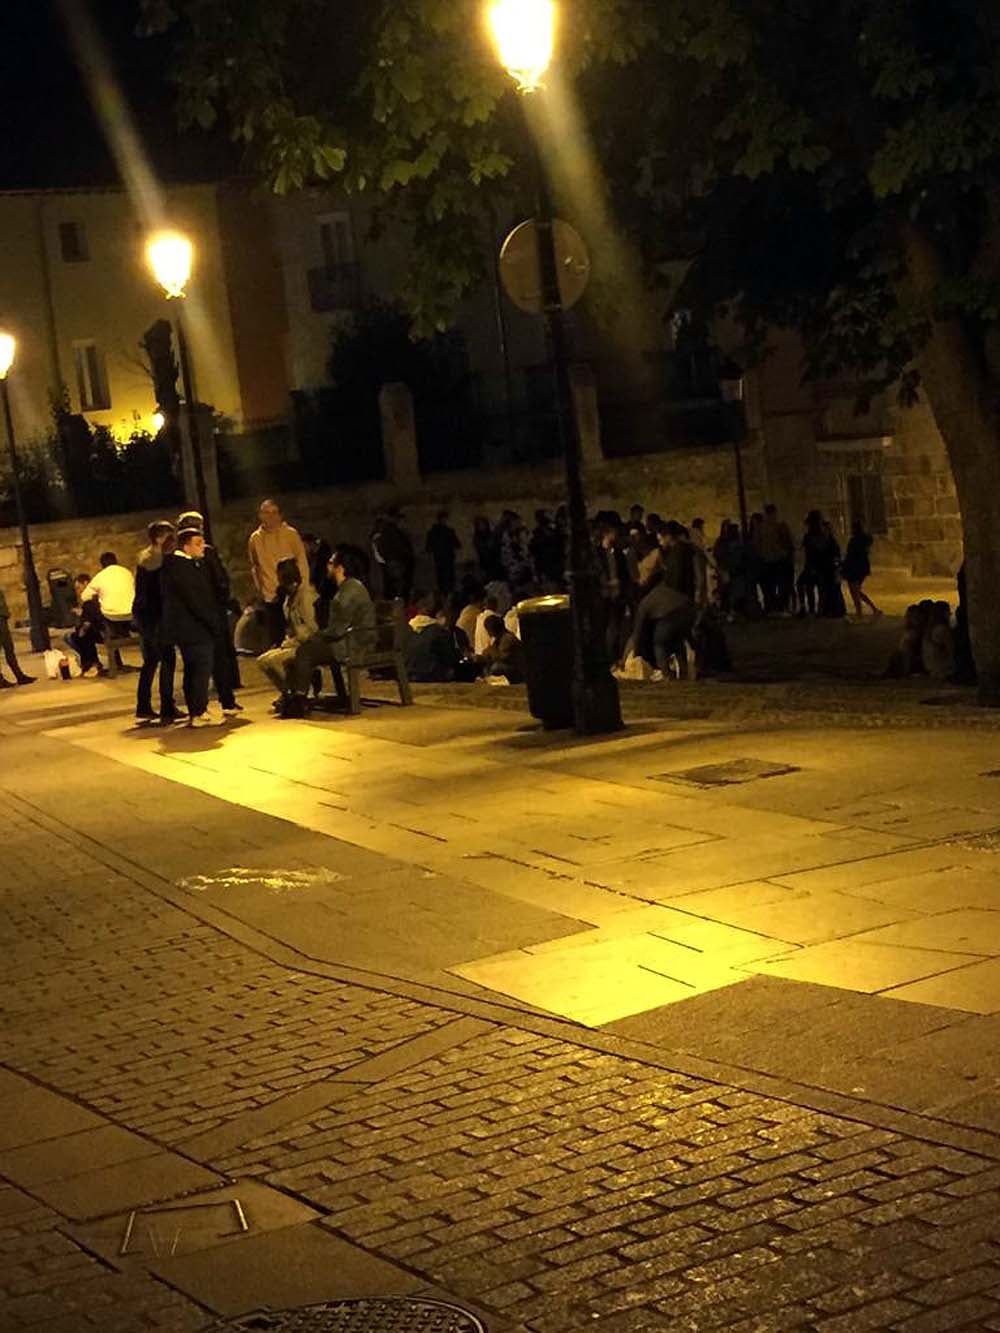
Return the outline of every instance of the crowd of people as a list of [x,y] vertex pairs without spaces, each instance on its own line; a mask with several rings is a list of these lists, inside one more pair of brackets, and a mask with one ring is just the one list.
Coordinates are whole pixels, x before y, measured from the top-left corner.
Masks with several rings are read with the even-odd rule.
[[[275,709],[282,717],[303,717],[319,691],[323,668],[330,669],[337,693],[344,696],[344,667],[374,648],[377,625],[375,596],[404,607],[401,649],[410,678],[419,682],[472,681],[521,683],[526,671],[517,606],[535,595],[567,590],[570,528],[567,508],[537,511],[530,529],[515,511],[505,510],[496,522],[476,516],[467,547],[442,510],[423,537],[424,568],[433,571],[432,587],[417,587],[418,554],[401,514],[392,508],[377,517],[366,549],[295,530],[270,498],[259,506],[257,527],[249,536],[247,554],[254,595],[249,607],[235,602],[226,566],[206,537],[202,516],[190,511],[152,524],[133,573],[110,550],[101,556],[99,572],[76,577],[76,625],[66,638],[83,674],[104,673],[98,645],[135,628],[143,648],[135,708],[138,721],[210,725],[212,689],[224,719],[239,715],[240,655],[254,656],[276,690]],[[843,554],[831,526],[816,509],[808,514],[798,543],[773,504],[751,517],[745,535],[739,524],[725,520],[713,541],[699,517],[687,524],[665,519],[635,503],[626,517],[606,510],[592,518],[590,534],[591,573],[599,590],[608,658],[619,674],[659,680],[725,672],[730,666],[724,627],[739,617],[791,616],[844,617],[846,583],[856,617],[881,614],[866,592],[872,537],[856,522]],[[889,672],[901,676],[919,671],[944,679],[955,671],[948,604],[912,607]],[[16,663],[5,601],[0,596],[0,645],[18,684],[31,682]],[[177,658],[182,665],[183,708],[175,700]]]

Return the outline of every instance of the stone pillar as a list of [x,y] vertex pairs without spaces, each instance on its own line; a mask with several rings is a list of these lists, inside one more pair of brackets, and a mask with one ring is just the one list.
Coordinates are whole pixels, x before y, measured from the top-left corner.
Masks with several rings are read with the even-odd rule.
[[[213,410],[209,405],[199,404],[197,408],[198,433],[205,484],[206,502],[210,516],[218,515],[221,505],[221,500]],[[201,510],[201,505],[197,483],[187,409],[181,411],[180,430],[183,492],[186,508]]]
[[584,469],[597,467],[603,464],[604,458],[601,442],[601,432],[596,383],[592,368],[583,362],[570,367],[574,407],[580,440],[582,462]]
[[405,382],[384,383],[379,394],[382,439],[387,482],[400,492],[419,488],[421,483],[414,406],[411,392]]

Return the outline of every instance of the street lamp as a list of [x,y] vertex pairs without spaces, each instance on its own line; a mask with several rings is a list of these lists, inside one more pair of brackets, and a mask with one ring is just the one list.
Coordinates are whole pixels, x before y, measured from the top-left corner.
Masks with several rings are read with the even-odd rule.
[[[550,188],[541,155],[536,152],[537,217],[535,221],[543,310],[547,323],[556,401],[558,427],[564,455],[570,528],[570,583],[574,654],[572,697],[575,730],[581,734],[598,734],[617,730],[623,727],[617,683],[611,673],[605,642],[604,617],[595,567],[584,490],[580,439],[570,376],[568,342],[559,277]],[[492,0],[486,14],[499,60],[522,93],[538,95],[554,54],[557,18],[554,0]]]
[[35,652],[47,651],[51,645],[43,608],[40,588],[34,561],[20,480],[20,468],[9,396],[8,377],[16,355],[17,345],[15,337],[4,330],[0,335],[0,392],[7,435],[16,512],[21,538],[23,566],[23,579],[29,611],[31,648]]
[[732,422],[734,456],[742,536],[745,540],[748,535],[748,518],[746,492],[742,453],[742,439],[744,428],[743,404],[745,389],[744,371],[733,361],[727,360],[719,371],[719,383],[721,396]]
[[185,327],[183,302],[193,266],[194,248],[189,238],[179,231],[165,230],[152,235],[147,242],[146,255],[149,267],[168,300],[177,300],[176,334],[183,391],[187,410],[188,425],[199,509],[203,517],[206,538],[210,538],[211,532],[201,441],[200,425]]

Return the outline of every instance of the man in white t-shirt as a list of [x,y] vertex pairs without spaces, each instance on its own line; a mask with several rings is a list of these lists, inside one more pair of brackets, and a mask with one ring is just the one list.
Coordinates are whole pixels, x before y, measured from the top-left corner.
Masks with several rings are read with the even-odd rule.
[[105,552],[100,557],[101,570],[90,582],[80,595],[81,605],[92,599],[97,599],[103,619],[113,623],[131,623],[135,593],[134,579],[130,570],[119,564],[115,553]]

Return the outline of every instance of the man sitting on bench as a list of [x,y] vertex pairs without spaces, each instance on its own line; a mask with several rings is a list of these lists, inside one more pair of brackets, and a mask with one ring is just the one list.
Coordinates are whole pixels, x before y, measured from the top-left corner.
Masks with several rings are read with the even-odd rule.
[[329,572],[336,585],[336,593],[331,603],[328,624],[300,646],[287,670],[289,695],[280,714],[284,717],[304,718],[307,711],[307,695],[315,671],[324,666],[332,667],[339,694],[344,694],[342,667],[350,661],[352,652],[356,657],[374,650],[376,639],[376,614],[374,604],[366,588],[357,576],[357,564],[352,552],[338,549],[329,560]]

